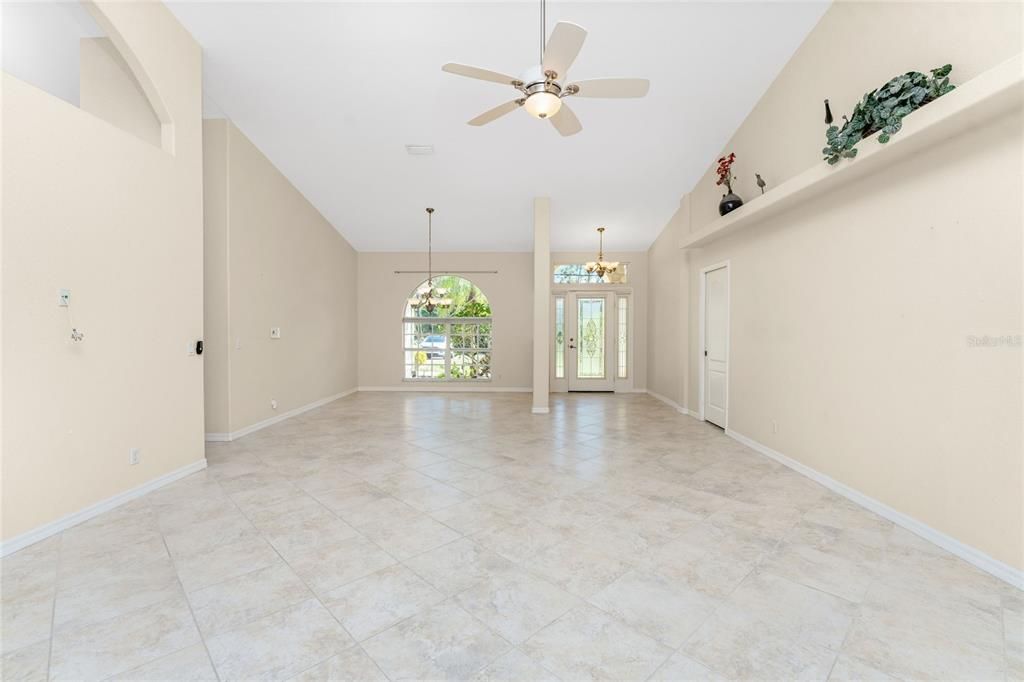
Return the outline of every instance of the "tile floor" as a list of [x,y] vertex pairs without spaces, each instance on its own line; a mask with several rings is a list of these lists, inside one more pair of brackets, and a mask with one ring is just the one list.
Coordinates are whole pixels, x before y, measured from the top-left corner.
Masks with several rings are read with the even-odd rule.
[[554,397],[551,416],[530,416],[527,395],[361,393],[228,444],[208,445],[209,469],[3,559],[2,679],[7,680],[325,680],[472,679],[476,680],[889,679],[1019,679],[1024,677],[1024,600],[1020,592],[725,437],[720,430],[679,414],[647,396],[575,395]]

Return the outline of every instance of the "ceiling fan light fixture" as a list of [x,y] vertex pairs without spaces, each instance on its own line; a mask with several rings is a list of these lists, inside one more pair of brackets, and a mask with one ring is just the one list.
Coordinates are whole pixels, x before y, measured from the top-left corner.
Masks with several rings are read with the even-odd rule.
[[554,116],[561,109],[562,103],[561,98],[557,95],[553,93],[545,91],[541,91],[528,96],[523,106],[529,114],[538,119],[545,119]]

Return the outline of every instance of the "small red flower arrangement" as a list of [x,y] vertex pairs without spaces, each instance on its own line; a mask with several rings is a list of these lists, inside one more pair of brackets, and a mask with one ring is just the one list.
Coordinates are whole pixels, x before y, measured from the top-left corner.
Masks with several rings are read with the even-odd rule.
[[717,185],[725,185],[729,193],[732,193],[731,183],[734,178],[731,172],[731,167],[736,158],[735,153],[730,153],[729,155],[718,159],[718,166],[716,171],[718,178]]

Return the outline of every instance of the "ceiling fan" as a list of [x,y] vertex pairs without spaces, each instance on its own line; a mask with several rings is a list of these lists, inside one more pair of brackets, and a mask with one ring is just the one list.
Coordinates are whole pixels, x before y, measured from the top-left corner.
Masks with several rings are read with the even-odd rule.
[[510,85],[521,93],[520,97],[493,108],[468,121],[468,125],[483,126],[521,107],[537,119],[548,119],[562,136],[574,135],[582,130],[582,124],[563,100],[569,96],[599,98],[636,98],[645,96],[649,89],[649,80],[637,78],[603,78],[568,82],[567,72],[578,54],[587,35],[586,30],[571,22],[557,22],[545,47],[546,29],[546,1],[541,0],[540,45],[540,64],[529,69],[519,78],[481,68],[455,63],[444,64],[442,70],[452,74]]

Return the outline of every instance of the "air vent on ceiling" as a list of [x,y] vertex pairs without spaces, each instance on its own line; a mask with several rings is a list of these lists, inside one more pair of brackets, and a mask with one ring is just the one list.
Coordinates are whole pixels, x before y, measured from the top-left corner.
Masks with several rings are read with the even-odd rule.
[[409,155],[431,155],[434,153],[434,149],[433,145],[407,144],[405,147]]

